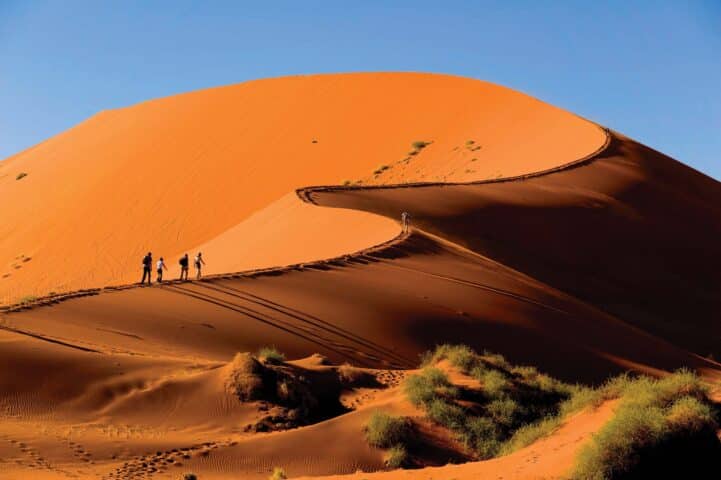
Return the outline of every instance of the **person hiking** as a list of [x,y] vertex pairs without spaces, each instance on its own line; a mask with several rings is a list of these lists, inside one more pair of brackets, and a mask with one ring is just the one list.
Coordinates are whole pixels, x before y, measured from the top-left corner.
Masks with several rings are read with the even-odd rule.
[[181,281],[185,280],[186,281],[188,280],[189,262],[189,258],[187,253],[182,257],[180,258],[179,263],[181,270],[180,275],[180,279]]
[[143,269],[143,276],[141,281],[141,285],[145,283],[146,275],[147,277],[149,286],[151,284],[151,280],[152,258],[152,253],[149,251],[142,261]]
[[201,269],[204,264],[205,266],[205,263],[202,257],[202,253],[200,251],[196,256],[194,260],[194,265],[197,272],[196,276],[197,280],[201,278]]
[[410,223],[410,215],[409,213],[404,211],[401,215],[402,231],[403,233],[407,233],[409,231]]
[[163,270],[167,270],[163,257],[160,257],[160,258],[157,263],[157,282],[162,284]]

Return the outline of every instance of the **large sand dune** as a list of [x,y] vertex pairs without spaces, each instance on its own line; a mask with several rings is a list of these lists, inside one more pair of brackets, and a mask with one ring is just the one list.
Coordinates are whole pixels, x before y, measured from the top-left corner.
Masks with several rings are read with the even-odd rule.
[[[293,476],[345,474],[382,468],[382,452],[366,445],[361,429],[372,410],[411,411],[398,386],[405,371],[416,367],[421,353],[444,341],[500,352],[514,362],[534,365],[565,380],[595,383],[626,369],[657,375],[682,367],[693,368],[709,380],[721,379],[721,365],[706,356],[718,356],[718,272],[721,185],[688,167],[620,135],[516,92],[474,80],[423,74],[362,74],[298,77],[260,81],[167,98],[100,115],[0,164],[0,261],[7,265],[0,292],[7,304],[25,295],[58,292],[0,312],[0,358],[6,367],[0,373],[0,471],[2,478],[172,478],[189,469],[206,478],[265,478],[273,465],[285,466]],[[333,370],[311,354],[368,368],[383,381],[377,388],[348,393],[346,413],[295,429],[262,434],[245,429],[265,415],[256,403],[241,403],[225,389],[234,354],[277,345],[304,376],[321,378]],[[435,478],[466,478],[493,474],[511,478],[559,477],[567,472],[580,445],[611,416],[609,404],[597,411],[580,413],[547,439],[502,459],[425,472]],[[167,257],[173,272],[180,252],[202,249],[209,261],[207,279],[142,287],[131,285],[146,249]],[[400,234],[397,222],[401,211],[411,212],[414,230]],[[408,155],[413,140],[433,142]],[[528,461],[545,458],[529,471]]]

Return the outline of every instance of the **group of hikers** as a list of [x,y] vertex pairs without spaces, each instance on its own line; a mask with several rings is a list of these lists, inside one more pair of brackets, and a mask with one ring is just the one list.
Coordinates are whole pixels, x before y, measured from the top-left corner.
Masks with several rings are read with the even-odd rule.
[[[148,285],[152,283],[151,277],[153,261],[152,252],[148,252],[146,256],[142,259],[143,275],[140,284],[144,284],[147,280]],[[184,281],[188,281],[189,265],[189,257],[187,253],[179,259],[180,271],[180,276],[179,280]],[[160,284],[163,280],[163,272],[168,270],[163,258],[164,257],[160,257],[156,264],[156,281]],[[202,268],[205,264],[204,260],[202,256],[202,252],[198,252],[194,259],[194,266],[196,270],[196,279],[201,279]],[[407,233],[410,228],[410,214],[407,212],[402,212],[401,216],[402,232]]]
[[[147,277],[147,283],[151,285],[151,276],[153,261],[152,252],[148,252],[142,261],[143,273],[141,284],[145,283]],[[188,281],[189,265],[189,257],[187,253],[179,259],[180,271],[180,280]],[[196,279],[201,279],[202,268],[205,264],[204,260],[202,256],[202,252],[198,252],[194,259],[194,266],[196,270]],[[160,257],[156,264],[156,271],[157,275],[156,280],[160,284],[163,280],[163,272],[168,269],[164,261],[163,257]]]

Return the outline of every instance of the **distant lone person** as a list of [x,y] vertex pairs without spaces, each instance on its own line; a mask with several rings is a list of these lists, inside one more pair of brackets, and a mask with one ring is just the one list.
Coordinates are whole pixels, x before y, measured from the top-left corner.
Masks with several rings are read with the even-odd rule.
[[188,280],[189,264],[189,258],[187,253],[182,257],[180,258],[179,262],[181,270],[180,275],[180,279],[181,281],[185,280],[186,281]]
[[409,231],[410,223],[410,215],[409,213],[404,211],[401,215],[402,231],[403,233],[407,233]]
[[145,283],[146,276],[150,286],[151,280],[152,258],[152,253],[149,251],[142,261],[143,269],[143,276],[141,282],[141,284]]
[[202,257],[202,253],[200,251],[195,258],[194,263],[195,268],[197,273],[196,274],[196,278],[199,279],[201,278],[201,272],[202,266],[206,264],[205,263]]
[[157,283],[161,283],[163,279],[163,270],[167,270],[163,257],[160,257],[160,258],[157,263]]

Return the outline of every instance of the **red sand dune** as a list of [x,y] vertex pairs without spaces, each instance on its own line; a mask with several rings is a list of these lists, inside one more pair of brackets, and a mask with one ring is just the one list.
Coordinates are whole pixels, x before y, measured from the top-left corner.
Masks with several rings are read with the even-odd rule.
[[[204,478],[265,478],[273,465],[285,466],[293,476],[342,474],[382,468],[382,453],[364,443],[362,426],[372,409],[407,409],[394,376],[417,365],[419,354],[443,341],[501,352],[515,363],[530,364],[567,380],[594,382],[628,369],[659,375],[685,365],[712,379],[721,378],[721,365],[703,357],[718,354],[718,272],[721,185],[688,167],[620,135],[518,93],[479,81],[424,74],[351,74],[265,80],[157,100],[100,115],[0,164],[0,201],[13,207],[0,210],[0,258],[10,276],[0,279],[0,293],[7,303],[24,295],[89,288],[93,290],[42,299],[0,313],[0,360],[13,367],[0,371],[0,472],[7,478],[171,478],[192,469]],[[395,380],[366,398],[359,394],[352,412],[310,426],[267,434],[250,434],[241,427],[260,416],[256,403],[240,403],[223,389],[232,355],[272,344],[295,360],[319,352],[332,361],[370,367]],[[554,435],[506,458],[402,475],[465,478],[495,474],[510,478],[560,477],[567,472],[579,447],[611,414],[608,406],[572,419]],[[199,282],[98,289],[135,280],[142,254],[149,249],[168,258],[174,276],[179,253],[203,249],[213,276]],[[412,212],[414,231],[398,236],[401,211]],[[407,154],[414,140],[433,142],[412,156]],[[345,179],[362,181],[361,185],[304,188],[316,184],[338,185]],[[329,367],[300,362],[310,373]],[[239,270],[300,263],[251,273]],[[538,457],[546,458],[531,471],[524,464]]]
[[[590,151],[603,141],[601,133],[588,123],[561,110],[499,86],[468,79],[440,75],[388,73],[302,76],[255,81],[150,101],[127,108],[103,112],[65,132],[0,163],[0,203],[10,207],[0,210],[0,302],[9,302],[25,296],[136,281],[140,260],[148,249],[171,260],[173,267],[179,254],[217,239],[220,248],[206,251],[210,269],[219,272],[258,266],[258,259],[288,263],[310,260],[325,247],[334,253],[356,250],[390,237],[390,225],[381,219],[365,219],[351,231],[348,220],[316,220],[318,228],[310,254],[305,253],[306,239],[293,228],[300,218],[330,215],[288,205],[274,209],[273,216],[292,216],[279,227],[247,231],[235,226],[297,188],[320,183],[336,184],[368,177],[380,164],[394,165],[375,181],[468,180],[524,173],[570,161]],[[398,165],[417,140],[433,142],[407,165]],[[241,234],[233,248],[223,248],[222,235],[230,229]],[[272,254],[258,247],[266,242],[282,253]],[[464,147],[467,140],[477,141],[478,151]],[[279,237],[288,240],[281,245],[274,245]],[[28,174],[16,181],[18,173]]]

